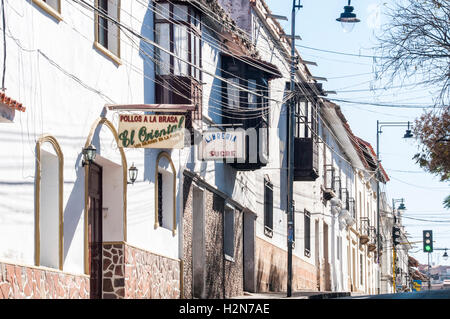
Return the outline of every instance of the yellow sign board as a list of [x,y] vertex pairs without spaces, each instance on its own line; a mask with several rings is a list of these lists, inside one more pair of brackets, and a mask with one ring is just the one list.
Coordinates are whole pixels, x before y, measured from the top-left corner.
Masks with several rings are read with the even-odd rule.
[[130,114],[120,114],[119,119],[118,138],[119,136],[120,146],[127,148],[183,148],[184,146],[185,115],[178,115]]

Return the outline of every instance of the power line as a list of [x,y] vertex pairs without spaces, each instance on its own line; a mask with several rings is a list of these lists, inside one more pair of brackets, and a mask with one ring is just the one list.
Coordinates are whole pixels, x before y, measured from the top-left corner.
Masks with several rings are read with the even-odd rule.
[[418,108],[422,109],[427,108],[435,108],[435,106],[431,105],[416,105],[412,104],[408,105],[383,103],[372,102],[362,101],[352,101],[348,100],[340,99],[329,98],[329,100],[339,102],[353,104],[357,104],[368,105],[385,107],[398,108]]
[[348,53],[322,49],[316,48],[311,47],[297,44],[296,46],[299,47],[312,50],[317,51],[335,54],[348,56],[364,58],[381,59],[385,59],[389,57],[386,57],[370,55],[365,55]]
[[431,222],[444,223],[450,223],[450,220],[435,220],[423,219],[411,217],[406,216],[402,216],[402,218],[405,218],[415,220],[427,222]]

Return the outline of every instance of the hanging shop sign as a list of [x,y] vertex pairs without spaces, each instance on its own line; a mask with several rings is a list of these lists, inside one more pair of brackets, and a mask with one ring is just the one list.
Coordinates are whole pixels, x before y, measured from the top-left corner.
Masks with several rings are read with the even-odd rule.
[[184,139],[185,117],[184,115],[174,115],[166,114],[162,115],[124,114],[119,114],[119,123],[118,134],[120,146],[127,148],[184,148]]
[[202,140],[199,146],[199,154],[200,160],[208,161],[209,160],[225,160],[223,159],[245,160],[245,131],[241,130],[234,130],[226,131],[212,130],[203,132]]

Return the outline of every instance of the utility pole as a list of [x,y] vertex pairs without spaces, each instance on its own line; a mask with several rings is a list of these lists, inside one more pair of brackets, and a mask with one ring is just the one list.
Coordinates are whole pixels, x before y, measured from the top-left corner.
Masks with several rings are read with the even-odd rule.
[[428,252],[428,290],[431,290],[431,280],[430,265],[430,252]]
[[[378,270],[378,274],[377,293],[380,294],[381,292],[381,273],[380,256],[381,242],[380,244],[381,239],[380,234],[380,187],[379,183],[381,175],[380,172],[379,148],[379,135],[380,133],[379,122],[377,119],[377,145],[376,149],[377,155],[376,153],[377,159],[377,179],[376,177],[377,183],[377,258]],[[394,269],[394,293],[395,291],[395,267]],[[394,257],[395,255],[395,246],[394,248]],[[395,259],[394,262],[395,264]]]
[[[288,184],[287,201],[288,229],[287,233],[288,237],[288,258],[287,262],[288,266],[287,271],[287,297],[292,297],[292,251],[294,232],[294,223],[293,200],[294,164],[294,131],[293,131],[295,124],[295,97],[292,96],[289,103],[288,122],[288,132],[287,137],[288,143]],[[290,91],[294,93],[295,87],[296,60],[295,53],[295,26],[296,10],[301,8],[300,0],[293,0],[292,14],[291,19],[291,70]]]

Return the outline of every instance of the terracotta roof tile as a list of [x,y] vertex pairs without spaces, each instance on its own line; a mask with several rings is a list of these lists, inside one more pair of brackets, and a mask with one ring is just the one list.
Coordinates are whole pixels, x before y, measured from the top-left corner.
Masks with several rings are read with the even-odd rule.
[[6,95],[5,92],[1,91],[0,92],[0,103],[1,103],[13,109],[23,112],[25,112],[26,109],[22,104],[11,98]]

